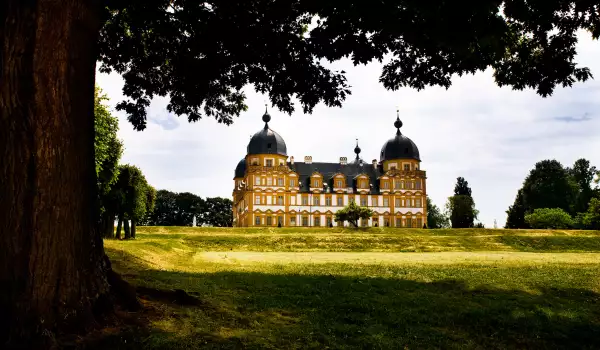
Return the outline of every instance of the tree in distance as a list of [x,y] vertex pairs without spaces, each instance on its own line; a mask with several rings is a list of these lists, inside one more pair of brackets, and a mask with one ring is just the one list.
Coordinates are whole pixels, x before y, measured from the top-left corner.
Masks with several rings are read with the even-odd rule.
[[338,210],[335,214],[335,220],[342,223],[348,221],[354,228],[358,227],[358,223],[359,219],[366,220],[373,216],[373,211],[366,207],[358,206],[354,201],[350,201],[348,205],[342,209]]

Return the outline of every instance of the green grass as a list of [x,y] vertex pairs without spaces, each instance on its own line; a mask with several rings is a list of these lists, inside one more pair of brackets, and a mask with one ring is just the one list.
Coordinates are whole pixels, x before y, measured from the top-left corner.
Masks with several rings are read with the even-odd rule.
[[186,307],[150,298],[143,299],[148,311],[146,327],[125,327],[98,340],[91,347],[118,349],[194,349],[198,348],[301,349],[348,348],[417,349],[600,348],[600,236],[599,232],[479,230],[413,230],[371,229],[360,232],[337,229],[272,229],[140,228],[136,241],[105,241],[106,248],[115,269],[134,285],[163,289],[183,289],[205,302],[202,306]]

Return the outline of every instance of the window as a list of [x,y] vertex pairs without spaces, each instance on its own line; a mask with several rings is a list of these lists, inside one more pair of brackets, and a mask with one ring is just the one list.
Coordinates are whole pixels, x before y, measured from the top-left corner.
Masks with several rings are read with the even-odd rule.
[[378,197],[374,196],[372,196],[372,206],[378,206]]
[[284,186],[284,178],[278,178],[278,186]]
[[368,219],[361,219],[361,225],[362,227],[366,227],[368,224]]
[[406,227],[410,227],[408,228],[412,227],[412,218],[407,218],[406,221]]
[[386,197],[384,197],[383,200],[383,206],[385,207],[389,207],[389,199]]
[[260,185],[261,183],[261,178],[259,176],[255,176],[255,185]]
[[271,177],[267,177],[267,185],[270,186],[273,184],[272,181],[273,179]]
[[401,218],[396,218],[396,225],[394,226],[398,227],[402,227],[402,222]]
[[401,200],[400,198],[396,198],[395,201],[395,207],[401,207]]
[[416,224],[417,228],[422,228],[423,226],[422,220],[421,218],[417,218],[416,220]]
[[319,195],[315,196],[313,198],[313,205],[315,206],[319,206],[320,204],[320,199]]
[[302,218],[302,226],[308,226],[308,217],[304,216]]
[[360,205],[363,206],[367,206],[368,200],[367,202],[367,198],[361,198],[360,201]]
[[349,197],[349,203],[354,203],[355,201],[354,197],[350,196]]
[[277,196],[277,204],[279,205],[283,205],[284,203],[284,197],[282,195],[278,195],[280,196]]
[[388,181],[384,181],[383,184],[383,188],[385,189],[389,189],[389,183]]
[[261,204],[261,197],[260,195],[256,195],[255,198],[255,204]]
[[255,217],[255,225],[257,225],[257,226],[261,224],[261,220],[260,217]]
[[332,217],[328,216],[326,218],[326,223],[327,227],[333,226],[332,225]]
[[367,181],[365,180],[361,180],[360,183],[360,187],[363,188],[367,188]]
[[343,197],[339,196],[337,198],[337,206],[343,206]]
[[308,198],[307,196],[303,196],[302,199],[302,205],[308,205]]
[[295,179],[290,179],[289,183],[290,185],[290,187],[295,187]]
[[320,221],[320,216],[315,216],[314,219],[314,226],[321,226]]
[[416,203],[415,207],[420,208],[421,208],[421,199],[416,199]]
[[390,165],[389,169],[392,170],[396,170],[397,166],[396,168],[396,165]]
[[336,188],[342,188],[343,186],[343,181],[341,180],[337,180],[336,183]]
[[389,227],[390,226],[390,222],[389,218],[384,218],[384,225],[385,227]]
[[396,181],[395,182],[395,189],[399,189],[403,188],[401,186],[403,183],[404,182]]
[[421,181],[416,181],[415,186],[416,184],[416,189],[421,189]]
[[325,198],[325,205],[327,206],[331,206],[332,204],[332,198],[328,196],[328,197]]
[[284,223],[283,222],[283,216],[279,216],[277,217],[278,225],[282,225],[282,227]]
[[296,217],[294,216],[293,215],[290,219],[290,225],[295,226],[296,224]]
[[404,169],[405,171],[409,171],[410,169],[410,164],[404,164]]
[[267,226],[271,226],[272,224],[272,217],[270,216],[269,215],[266,219]]
[[266,166],[268,167],[272,167],[273,165],[273,160],[271,159],[266,159]]
[[319,187],[320,185],[320,181],[318,179],[314,179],[313,182],[313,187]]
[[379,221],[377,216],[373,216],[372,219],[372,226],[374,227],[378,227],[379,225],[378,223]]
[[259,165],[258,161],[259,162],[258,158],[253,158],[251,162],[251,164],[257,166],[255,165]]

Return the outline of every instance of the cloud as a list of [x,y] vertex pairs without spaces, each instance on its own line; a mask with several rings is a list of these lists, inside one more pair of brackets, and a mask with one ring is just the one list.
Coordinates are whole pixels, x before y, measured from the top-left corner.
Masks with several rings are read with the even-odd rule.
[[580,117],[568,116],[554,117],[553,119],[557,121],[568,122],[566,123],[575,122],[583,122],[592,120],[589,113],[587,112]]
[[[536,162],[545,159],[557,159],[564,165],[571,165],[581,156],[600,167],[600,139],[597,132],[600,128],[600,119],[584,113],[600,109],[600,84],[594,80],[568,88],[558,88],[552,97],[542,98],[530,90],[516,91],[506,87],[500,88],[494,84],[492,70],[453,79],[453,86],[448,89],[432,87],[419,92],[408,88],[395,91],[386,91],[378,81],[382,64],[376,63],[354,67],[349,59],[334,63],[334,68],[346,71],[352,92],[341,108],[328,108],[319,104],[310,116],[298,110],[291,117],[270,107],[271,127],[285,139],[289,155],[298,160],[309,155],[316,161],[338,161],[340,156],[354,157],[355,138],[359,138],[362,158],[369,162],[378,157],[381,147],[395,132],[394,123],[397,105],[403,122],[402,132],[418,145],[428,178],[427,192],[435,204],[442,206],[451,194],[458,176],[464,176],[472,188],[481,221],[490,228],[495,220],[503,227],[506,216],[505,211],[513,202],[517,191],[526,175]],[[245,156],[249,137],[263,126],[262,117],[266,97],[247,87],[246,92],[248,109],[229,127],[209,119],[190,123],[166,112],[167,99],[155,99],[150,106],[148,128],[142,132],[134,131],[123,113],[116,113],[120,120],[120,136],[126,145],[122,161],[138,165],[144,172],[149,182],[158,188],[192,192],[202,196],[231,196],[233,188],[233,172],[239,160]],[[579,39],[577,61],[597,75],[600,70],[600,46],[587,35]],[[97,74],[98,83],[110,97],[112,106],[122,100],[122,78],[114,74]],[[583,116],[580,122],[557,119],[553,116]]]

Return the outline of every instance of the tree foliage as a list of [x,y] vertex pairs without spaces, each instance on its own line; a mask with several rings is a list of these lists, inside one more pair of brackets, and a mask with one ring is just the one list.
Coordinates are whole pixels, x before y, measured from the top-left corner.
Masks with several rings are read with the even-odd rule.
[[450,220],[447,214],[442,211],[438,206],[434,204],[427,195],[427,227],[431,229],[448,228],[450,227]]
[[471,196],[463,195],[454,195],[456,196],[449,197],[446,206],[446,211],[450,213],[450,219],[452,228],[470,228],[474,227],[474,222],[477,218],[479,213],[475,206],[475,202]]
[[471,195],[472,191],[467,182],[463,177],[458,177],[457,180],[454,191],[454,196],[448,198],[446,205],[446,210],[450,215],[450,219],[452,228],[469,228],[474,226],[474,220],[477,219],[478,211],[476,210],[474,201]]
[[[524,217],[528,214],[532,214],[536,209],[547,208],[559,208],[573,216],[580,218],[582,213],[586,211],[592,198],[600,197],[600,192],[594,182],[594,177],[597,172],[596,166],[591,166],[589,161],[585,159],[578,159],[571,168],[564,168],[557,160],[546,160],[538,162],[525,179],[522,187],[518,192],[514,204],[508,207],[506,228],[525,228],[530,227]],[[578,225],[582,224],[581,220],[577,220]]]
[[101,204],[101,208],[104,209],[105,201],[107,200],[106,196],[109,192],[112,185],[116,182],[118,175],[118,164],[122,155],[123,149],[122,142],[117,138],[118,126],[118,117],[112,116],[108,108],[104,103],[108,98],[99,87],[96,86],[94,100],[94,112],[95,136],[94,140],[96,173]]
[[532,213],[525,215],[525,220],[530,227],[537,229],[564,229],[571,228],[574,224],[572,217],[567,212],[560,208],[537,208]]
[[335,214],[335,220],[339,222],[348,222],[354,227],[358,227],[358,220],[363,219],[365,220],[370,218],[373,214],[372,210],[366,207],[362,207],[357,205],[354,201],[350,201],[348,205],[342,209],[338,210]]
[[458,177],[457,180],[454,191],[454,195],[462,195],[471,196],[471,189],[468,185],[468,182],[462,177]]
[[581,224],[582,228],[596,230],[600,230],[600,198],[592,198],[589,203],[587,210],[579,215],[578,220]]
[[591,77],[589,69],[575,64],[576,32],[580,29],[589,30],[596,39],[600,33],[599,19],[595,2],[551,1],[523,2],[487,0],[474,3],[389,1],[373,3],[362,1],[322,1],[306,0],[284,1],[249,0],[206,3],[182,0],[150,2],[143,0],[122,1],[108,0],[106,10],[107,19],[100,33],[100,51],[101,71],[117,70],[125,79],[124,94],[129,100],[119,103],[118,109],[126,111],[135,129],[145,129],[146,109],[154,96],[170,96],[169,111],[195,121],[206,115],[228,124],[245,109],[243,87],[250,84],[259,92],[268,94],[271,102],[281,110],[291,114],[294,108],[291,97],[296,97],[305,112],[311,112],[317,103],[322,102],[329,106],[340,106],[350,91],[343,71],[334,71],[321,63],[349,57],[356,66],[387,57],[379,80],[386,89],[395,90],[406,86],[419,89],[435,85],[449,88],[452,76],[493,69],[496,84],[516,89],[533,88],[542,96],[550,95],[556,86],[570,86],[577,81],[585,81]]
[[143,223],[144,225],[155,226],[192,226],[194,217],[198,226],[205,224],[218,227],[229,227],[233,225],[232,202],[229,198],[214,197],[204,199],[192,193],[187,192],[177,193],[166,190],[159,190],[156,195],[156,203],[154,211],[147,216]]
[[[135,166],[127,164],[119,166],[119,174],[116,185],[113,187],[111,195],[115,202],[116,211],[119,221],[116,236],[120,239],[120,232],[121,222],[125,223],[125,238],[135,238],[135,226],[145,218],[154,208],[155,189],[149,185],[141,170]],[[129,219],[132,223],[132,232],[128,230]]]

